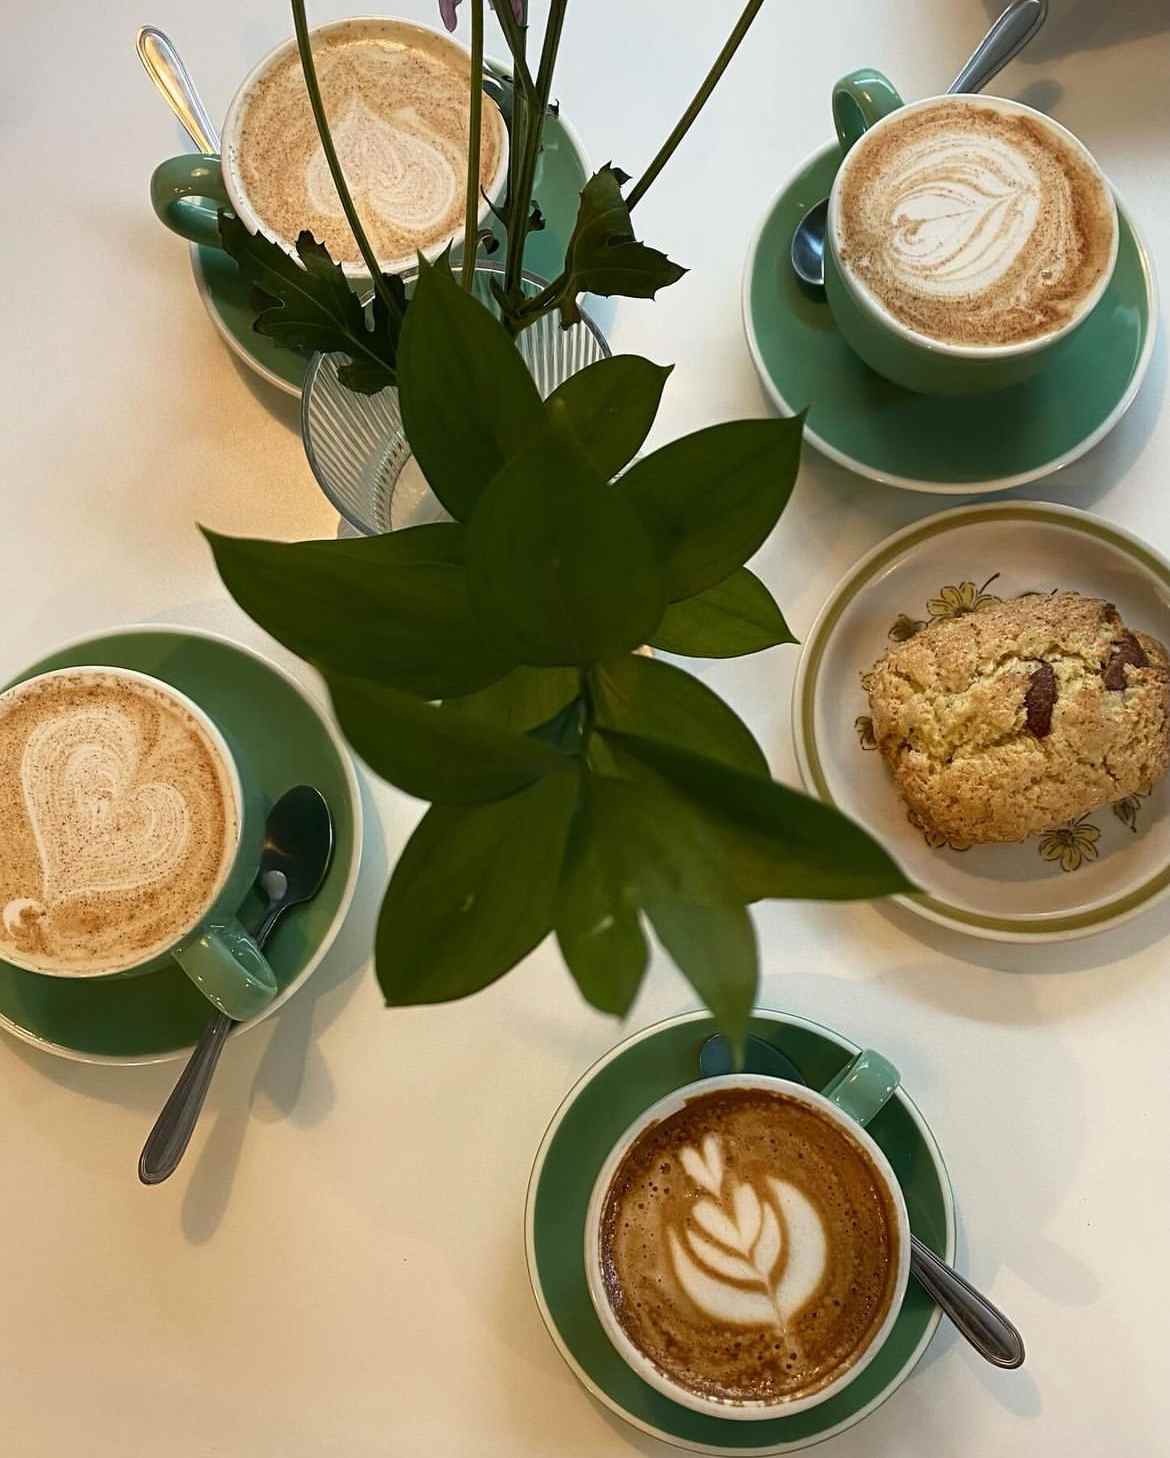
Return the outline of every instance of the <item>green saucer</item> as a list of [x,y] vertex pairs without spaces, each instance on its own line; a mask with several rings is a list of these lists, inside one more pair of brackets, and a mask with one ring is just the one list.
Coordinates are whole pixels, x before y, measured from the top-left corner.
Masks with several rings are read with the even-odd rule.
[[884,484],[935,493],[971,494],[1004,490],[1050,474],[1080,457],[1114,428],[1136,397],[1152,356],[1158,317],[1156,285],[1149,256],[1120,200],[1120,249],[1114,277],[1102,300],[1075,336],[1075,343],[1045,370],[1026,383],[991,394],[954,398],[924,396],[902,389],[868,369],[837,334],[827,302],[798,283],[788,260],[793,229],[805,210],[829,192],[841,158],[835,142],[818,151],[772,201],[748,252],[742,286],[743,319],[748,345],[766,391],[784,416],[811,406],[805,437],[832,460]]
[[[280,989],[275,1001],[244,1028],[275,1012],[318,966],[336,937],[354,894],[363,835],[361,801],[353,766],[336,731],[293,679],[254,652],[219,636],[169,627],[138,626],[77,641],[29,667],[18,679],[65,666],[96,664],[133,668],[150,674],[185,692],[210,714],[246,765],[250,777],[270,803],[293,784],[310,783],[319,788],[329,804],[335,825],[335,852],[326,881],[316,898],[290,915],[266,950]],[[0,1026],[39,1049],[90,1062],[145,1063],[182,1055],[194,1044],[213,1010],[178,965],[141,976],[91,980],[57,978],[26,972],[0,960]],[[259,921],[259,898],[240,912],[246,926]]]
[[[299,397],[308,361],[253,330],[256,312],[249,287],[243,280],[234,262],[220,249],[192,246],[190,251],[195,283],[212,321],[228,348],[260,376],[282,391]],[[550,117],[546,124],[536,195],[546,219],[545,229],[531,234],[525,249],[524,267],[544,279],[553,279],[563,268],[565,248],[576,218],[580,192],[590,173],[590,165],[574,129],[563,117]],[[498,220],[492,219],[492,230],[501,240],[504,234]]]
[[[582,1076],[558,1109],[537,1152],[526,1199],[525,1233],[528,1268],[537,1304],[550,1336],[574,1374],[597,1400],[641,1431],[687,1450],[717,1454],[778,1454],[798,1451],[848,1429],[878,1407],[910,1375],[940,1321],[940,1312],[912,1282],[893,1331],[876,1357],[843,1392],[814,1408],[791,1417],[755,1422],[725,1420],[689,1410],[646,1385],[618,1355],[596,1318],[585,1283],[583,1252],[585,1213],[597,1173],[614,1143],[640,1113],[663,1095],[697,1078],[699,1046],[716,1027],[707,1012],[694,1012],[660,1022],[617,1045]],[[935,1140],[913,1101],[901,1089],[867,1128],[890,1161],[903,1188],[913,1231],[948,1262],[954,1259],[954,1203],[948,1176]],[[831,1030],[793,1016],[757,1009],[750,1030],[788,1053],[813,1088],[822,1088],[860,1049]]]

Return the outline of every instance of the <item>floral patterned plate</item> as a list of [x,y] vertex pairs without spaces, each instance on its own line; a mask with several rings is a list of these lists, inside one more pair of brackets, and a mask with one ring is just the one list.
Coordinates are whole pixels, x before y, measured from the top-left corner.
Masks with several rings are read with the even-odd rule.
[[958,508],[916,523],[880,543],[837,585],[806,639],[794,689],[793,722],[798,762],[807,789],[852,815],[878,835],[924,892],[901,900],[908,908],[943,925],[995,940],[1030,942],[1063,940],[1095,933],[1135,915],[1170,889],[1170,786],[1164,781],[1148,796],[1132,796],[1016,845],[975,846],[945,841],[915,825],[877,753],[860,678],[890,643],[910,637],[931,621],[972,611],[988,598],[1055,589],[1073,590],[1114,602],[1127,622],[1170,644],[1170,562],[1131,535],[1090,514],[1053,504],[1021,503]]

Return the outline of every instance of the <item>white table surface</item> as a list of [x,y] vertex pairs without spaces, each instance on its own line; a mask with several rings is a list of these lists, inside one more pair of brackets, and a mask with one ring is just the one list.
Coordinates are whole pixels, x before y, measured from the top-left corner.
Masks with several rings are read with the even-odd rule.
[[[145,1191],[134,1177],[138,1148],[178,1069],[85,1067],[0,1039],[0,1449],[7,1457],[319,1458],[667,1454],[590,1403],[547,1340],[527,1288],[519,1220],[530,1160],[551,1111],[583,1069],[626,1030],[585,1008],[550,945],[490,990],[457,1007],[387,1012],[370,971],[368,947],[385,877],[420,812],[417,803],[366,777],[369,843],[353,915],[326,966],[277,1018],[229,1048],[187,1160],[169,1184]],[[193,290],[185,247],[151,217],[146,181],[158,160],[186,148],[132,53],[135,28],[146,19],[172,33],[219,117],[243,71],[292,28],[282,2],[5,4],[0,59],[0,174],[4,178],[1,478],[3,615],[0,680],[74,634],[143,619],[208,626],[272,647],[227,599],[194,524],[290,539],[331,534],[336,522],[305,465],[291,402],[249,376],[225,351]],[[1024,950],[950,935],[899,911],[777,903],[760,908],[764,1003],[825,1021],[892,1056],[941,1140],[959,1198],[961,1266],[1016,1318],[1029,1343],[1028,1366],[1014,1375],[988,1369],[944,1327],[911,1381],[871,1419],[823,1448],[825,1458],[1162,1455],[1170,1428],[1167,1088],[1169,903],[1111,934],[1062,947]],[[1000,0],[770,0],[699,125],[638,211],[639,230],[692,270],[655,304],[622,303],[609,335],[615,347],[677,362],[653,442],[726,418],[766,413],[738,321],[741,260],[758,217],[780,182],[827,134],[830,83],[863,62],[885,67],[910,97],[943,88]],[[1131,205],[1165,277],[1170,275],[1170,9],[1164,0],[1054,0],[1047,32],[997,83],[1004,93],[1041,105],[1085,138]],[[557,90],[597,164],[611,157],[635,175],[655,150],[730,27],[734,0],[576,0],[566,27]],[[886,533],[949,502],[875,487],[808,453],[789,509],[757,564],[800,633],[846,566]],[[1022,493],[1100,511],[1170,552],[1170,433],[1162,344],[1142,396],[1114,436],[1064,473]],[[797,653],[789,647],[705,671],[758,732],[779,778],[796,781],[787,707]],[[627,1027],[694,1005],[687,986],[659,956]],[[437,24],[428,0],[397,0],[404,14]],[[346,14],[342,0],[316,0],[315,23]]]

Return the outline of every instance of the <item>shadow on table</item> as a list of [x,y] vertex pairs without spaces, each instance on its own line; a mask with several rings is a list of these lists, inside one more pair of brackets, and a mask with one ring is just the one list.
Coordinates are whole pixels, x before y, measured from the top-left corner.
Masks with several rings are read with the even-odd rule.
[[[1053,0],[1045,26],[1019,58],[1023,64],[1043,64],[1056,58],[1140,39],[1170,28],[1170,14],[1163,0],[1080,0]],[[990,21],[1004,9],[1004,0],[983,0]]]
[[301,399],[299,395],[293,396],[273,385],[242,361],[237,355],[229,352],[229,357],[237,374],[259,405],[275,420],[297,436],[301,435]]

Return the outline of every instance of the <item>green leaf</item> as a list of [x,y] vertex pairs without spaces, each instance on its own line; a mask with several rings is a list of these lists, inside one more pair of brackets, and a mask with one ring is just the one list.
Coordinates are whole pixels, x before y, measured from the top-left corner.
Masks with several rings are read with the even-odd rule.
[[361,540],[286,543],[227,537],[204,531],[225,586],[244,611],[289,649],[326,671],[375,679],[391,687],[430,698],[474,692],[506,674],[515,662],[483,639],[468,596],[464,552],[464,527],[442,522]]
[[485,632],[490,632],[501,654],[531,665],[585,664],[618,655],[644,642],[657,626],[664,607],[662,579],[653,545],[632,508],[594,472],[566,427],[554,418],[493,480],[468,526],[467,564],[472,601]]
[[749,774],[770,777],[765,755],[745,724],[720,697],[694,677],[679,668],[639,655],[631,655],[600,665],[592,674],[598,725],[667,742],[711,758]]
[[692,597],[670,604],[652,640],[652,645],[664,651],[694,657],[728,658],[754,653],[773,646],[796,642],[766,586],[747,567],[741,567],[721,582]]
[[550,395],[545,408],[553,412],[563,408],[576,440],[594,468],[604,480],[610,480],[638,453],[655,419],[665,382],[674,367],[662,367],[635,355],[619,355],[597,361],[569,377]]
[[352,364],[341,369],[342,383],[363,393],[372,393],[396,382],[395,369],[401,314],[405,309],[405,295],[401,279],[389,275],[386,280],[403,307],[397,318],[391,317],[383,304],[374,309],[372,329],[368,326],[362,304],[345,279],[342,268],[332,260],[326,248],[305,231],[299,235],[296,246],[300,264],[262,234],[252,234],[232,213],[219,213],[220,234],[226,251],[237,263],[245,280],[263,296],[264,305],[255,322],[255,330],[285,347],[302,352],[341,352],[350,356]]
[[581,193],[577,218],[566,251],[565,270],[558,282],[557,301],[565,328],[581,319],[576,299],[581,292],[653,299],[658,289],[676,282],[686,272],[661,252],[635,240],[629,210],[621,194],[621,185],[629,178],[608,163],[588,180]]
[[[915,888],[870,833],[832,807],[774,781],[767,781],[660,740],[599,728],[621,772],[655,788],[662,800],[659,811],[663,834],[701,844],[717,876],[745,903],[766,898],[849,900],[913,892]],[[718,887],[706,894],[700,887],[697,893],[677,898],[707,903],[728,899]]]
[[521,733],[545,724],[578,695],[580,688],[579,672],[571,668],[538,668],[521,666],[479,692],[462,697],[444,700],[444,711]]
[[587,1002],[604,1012],[624,1017],[632,1006],[647,965],[648,947],[642,930],[636,892],[627,870],[627,844],[622,834],[622,817],[605,815],[606,795],[612,787],[592,776],[584,776],[579,808],[573,822],[556,902],[555,929],[562,955]]
[[506,973],[541,942],[552,926],[555,895],[577,793],[576,774],[549,775],[509,798],[473,806],[434,806],[425,814],[398,861],[383,903],[376,936],[376,973],[388,1005],[408,1005],[449,1001],[479,991]]
[[758,986],[758,957],[756,936],[749,912],[742,906],[704,906],[666,900],[650,902],[645,909],[660,941],[712,1013],[721,1030],[737,1045],[742,1043]]
[[542,425],[544,417],[540,395],[525,364],[502,324],[476,299],[457,285],[445,256],[433,265],[420,258],[420,273],[400,341],[398,364],[400,402],[405,433],[428,484],[452,516],[466,521],[488,482]]
[[631,503],[658,546],[666,573],[668,597],[672,601],[690,597],[724,581],[760,547],[774,527],[789,498],[799,467],[803,415],[792,418],[730,422],[709,427],[678,439],[635,463],[621,480],[617,491]]
[[347,740],[373,771],[408,794],[440,803],[471,803],[506,797],[546,774],[567,772],[572,764],[562,754],[535,739],[465,716],[450,714],[415,697],[370,680],[329,673],[326,677],[336,715]]

